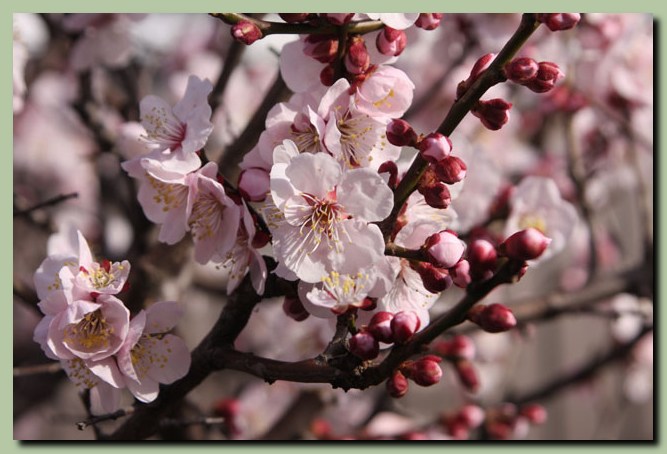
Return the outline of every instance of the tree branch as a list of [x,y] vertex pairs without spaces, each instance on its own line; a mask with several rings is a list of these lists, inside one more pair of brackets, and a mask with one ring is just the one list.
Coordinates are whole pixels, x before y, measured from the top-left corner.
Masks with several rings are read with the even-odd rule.
[[31,207],[24,209],[20,210],[14,207],[13,216],[16,217],[25,217],[37,210],[40,209],[54,206],[59,204],[70,199],[78,198],[78,193],[74,192],[75,193],[71,193],[59,195],[41,202]]

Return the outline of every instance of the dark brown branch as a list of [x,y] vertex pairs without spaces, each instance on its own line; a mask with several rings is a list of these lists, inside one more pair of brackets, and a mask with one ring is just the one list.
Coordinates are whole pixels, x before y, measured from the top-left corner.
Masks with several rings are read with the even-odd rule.
[[134,412],[134,407],[129,407],[124,409],[120,409],[112,413],[102,415],[92,416],[85,420],[76,423],[78,429],[83,430],[90,426],[94,426],[98,423],[118,419],[118,418],[130,415]]
[[40,209],[54,206],[59,204],[63,202],[74,198],[78,198],[78,193],[74,193],[64,194],[53,197],[28,208],[20,210],[14,207],[13,216],[16,217],[24,217],[35,211]]
[[[219,19],[229,25],[233,25],[243,20],[254,23],[261,31],[263,36],[267,36],[273,34],[337,34],[340,27],[324,21],[314,25],[309,23],[293,24],[266,21],[238,13],[210,13],[211,16]],[[383,28],[384,24],[380,21],[368,21],[350,22],[344,26],[348,33],[353,34],[365,34]]]
[[223,63],[223,68],[209,97],[212,112],[215,112],[222,100],[228,82],[233,71],[237,66],[246,47],[246,46],[233,39]]
[[275,104],[288,96],[289,92],[279,72],[272,86],[269,90],[261,104],[257,109],[241,134],[230,146],[228,146],[219,160],[219,167],[221,172],[228,178],[232,177],[243,157],[256,144],[259,137],[264,128],[264,123],[269,111]]
[[[490,65],[467,90],[452,106],[438,129],[440,133],[449,137],[474,105],[489,88],[504,80],[502,72],[504,66],[510,61],[537,28],[539,24],[533,14],[523,14],[521,22],[518,28]],[[386,240],[389,238],[396,220],[405,202],[415,189],[429,163],[418,154],[403,178],[394,192],[394,206],[390,216],[379,224]]]
[[580,368],[574,371],[557,378],[534,390],[522,395],[509,395],[505,401],[521,405],[546,399],[568,387],[589,379],[599,372],[603,368],[617,361],[625,358],[633,349],[643,336],[653,331],[653,326],[645,326],[638,335],[631,340],[612,349],[608,352],[596,357]]

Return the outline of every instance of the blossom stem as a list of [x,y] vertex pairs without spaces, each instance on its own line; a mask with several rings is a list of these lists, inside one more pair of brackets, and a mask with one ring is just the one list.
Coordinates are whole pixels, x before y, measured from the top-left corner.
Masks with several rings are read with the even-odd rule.
[[[293,24],[267,21],[250,17],[244,14],[238,13],[210,13],[211,16],[219,19],[229,25],[233,25],[243,20],[249,21],[256,25],[261,31],[263,36],[274,34],[337,34],[340,27],[326,22],[315,25],[309,23]],[[373,20],[363,21],[351,22],[342,26],[351,34],[364,34],[381,29],[385,26],[381,21]]]
[[405,248],[394,243],[391,242],[385,245],[385,255],[399,257],[404,258],[409,260],[422,261],[428,261],[421,249],[411,249]]
[[35,211],[39,209],[45,208],[57,205],[63,202],[74,198],[78,198],[78,192],[73,192],[75,193],[64,194],[48,199],[35,205],[25,209],[21,210],[14,208],[13,215],[15,217],[21,217],[26,216]]
[[[536,19],[534,14],[523,14],[520,24],[517,29],[490,65],[452,106],[437,131],[445,136],[449,137],[471,109],[488,89],[504,80],[502,69],[520,49],[540,24]],[[393,227],[402,207],[417,186],[421,177],[428,165],[427,161],[417,154],[409,169],[394,192],[394,206],[390,216],[379,224],[386,240],[390,237]]]

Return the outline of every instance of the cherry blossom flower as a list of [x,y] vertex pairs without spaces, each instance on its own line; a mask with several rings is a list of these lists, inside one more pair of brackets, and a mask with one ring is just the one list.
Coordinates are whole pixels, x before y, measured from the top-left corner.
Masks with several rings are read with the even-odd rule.
[[[315,286],[306,295],[308,301],[314,305],[329,309],[334,314],[342,314],[352,307],[363,307],[370,290],[372,291],[375,279],[375,274],[369,273],[359,272],[355,274],[342,274],[336,271],[332,271],[327,275],[321,278],[321,283]],[[317,311],[312,314],[317,316]],[[310,308],[306,306],[307,311]]]
[[189,369],[191,360],[187,347],[181,338],[168,333],[175,325],[183,313],[176,302],[160,302],[152,305],[146,310],[140,311],[130,322],[128,335],[117,356],[118,364],[130,392],[138,399],[143,402],[151,402],[159,395],[159,384],[169,384],[183,377]]
[[538,230],[552,240],[545,252],[535,262],[543,261],[564,249],[578,219],[576,208],[562,198],[554,181],[548,178],[531,176],[523,179],[516,189],[512,196],[511,203],[512,208],[505,227],[505,236],[509,237],[514,233],[532,227]]
[[147,133],[146,141],[156,149],[161,151],[170,150],[187,154],[197,151],[203,147],[212,131],[213,126],[210,120],[212,111],[207,99],[213,88],[211,83],[207,80],[202,80],[195,76],[190,76],[184,96],[173,108],[163,99],[153,95],[149,95],[142,99],[140,106],[141,121]]
[[365,13],[369,18],[375,20],[379,20],[390,27],[399,30],[403,30],[413,25],[419,17],[419,13]]
[[390,214],[393,203],[392,192],[381,177],[371,169],[355,169],[344,171],[336,160],[324,153],[299,155],[294,143],[286,140],[283,146],[276,148],[276,161],[271,172],[271,195],[277,210],[268,223],[274,235],[274,249],[276,257],[281,264],[276,272],[289,276],[285,268],[304,281],[312,283],[318,282],[332,270],[340,269],[339,265],[344,263],[352,269],[361,270],[379,261],[383,255],[384,243],[379,227],[368,222],[380,221]]
[[411,104],[415,87],[414,84],[404,72],[392,66],[382,65],[372,70],[368,78],[363,81],[357,88],[355,96],[355,102],[359,111],[375,117],[401,118]]
[[253,246],[256,230],[252,217],[245,203],[241,209],[242,213],[242,217],[236,237],[236,241],[232,248],[227,252],[223,266],[229,269],[229,275],[227,285],[227,293],[229,294],[236,289],[247,272],[250,271],[251,280],[254,288],[258,295],[262,295],[264,291],[264,287],[268,273],[265,262],[260,252]]
[[218,167],[216,163],[210,162],[196,172],[187,177],[190,184],[187,213],[187,226],[192,235],[195,245],[195,260],[199,263],[204,264],[211,260],[221,261],[235,244],[241,213],[239,206],[227,196],[223,187],[217,180]]

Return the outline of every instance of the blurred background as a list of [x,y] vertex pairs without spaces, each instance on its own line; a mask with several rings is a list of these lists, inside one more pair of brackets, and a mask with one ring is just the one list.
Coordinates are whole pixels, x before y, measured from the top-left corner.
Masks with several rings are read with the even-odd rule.
[[[388,397],[383,386],[361,391],[333,390],[330,386],[277,382],[271,385],[236,371],[217,372],[205,380],[165,422],[161,439],[212,439],[457,438],[451,419],[467,403],[480,407],[489,421],[534,403],[546,408],[547,420],[512,424],[505,438],[536,440],[653,440],[653,104],[653,17],[641,14],[585,14],[575,29],[554,34],[541,26],[519,55],[557,63],[566,76],[554,90],[542,96],[515,85],[501,84],[491,89],[485,98],[503,97],[513,103],[510,122],[500,131],[488,131],[470,114],[451,137],[456,153],[469,165],[464,189],[453,204],[458,215],[456,232],[474,232],[479,226],[501,232],[502,224],[486,223],[491,208],[505,189],[532,175],[554,180],[563,199],[576,207],[578,220],[562,251],[532,267],[518,284],[498,288],[484,300],[510,306],[519,321],[518,329],[502,334],[483,333],[467,322],[453,331],[470,337],[477,353],[472,361],[480,383],[477,393],[468,392],[451,365],[443,364],[444,380],[430,388],[413,387],[400,401]],[[47,254],[47,244],[60,241],[73,227],[82,230],[98,257],[132,262],[131,288],[125,300],[134,313],[147,303],[167,299],[183,302],[187,312],[176,329],[192,350],[210,329],[225,303],[226,270],[195,264],[189,238],[172,247],[157,242],[156,228],[143,216],[134,185],[118,164],[146,151],[139,139],[139,100],[152,93],[174,103],[183,94],[189,74],[215,81],[228,76],[224,93],[214,92],[213,131],[206,148],[210,158],[224,162],[225,153],[245,154],[257,141],[267,109],[291,96],[278,71],[281,47],[296,37],[275,34],[246,47],[232,41],[227,24],[206,15],[115,15],[15,14],[13,58],[14,298],[13,302],[14,438],[24,440],[93,439],[92,429],[78,430],[75,423],[87,419],[80,396],[58,366],[51,365],[31,336],[40,316],[31,276]],[[458,82],[467,78],[473,64],[483,53],[497,53],[518,26],[520,14],[445,14],[437,30],[407,29],[408,46],[394,65],[407,73],[416,86],[413,104],[404,117],[421,133],[435,130],[453,102]],[[236,344],[237,349],[288,361],[310,358],[323,350],[334,332],[329,321],[312,317],[298,323],[284,314],[280,298],[259,303]],[[432,308],[432,316],[444,311],[462,296],[460,289],[451,289]],[[491,426],[465,434],[472,439],[495,437]],[[228,423],[186,424],[188,420],[223,416]],[[231,164],[220,170],[232,180],[239,170]],[[119,421],[106,421],[99,426],[109,432]],[[280,21],[277,15],[264,15],[263,19]]]

